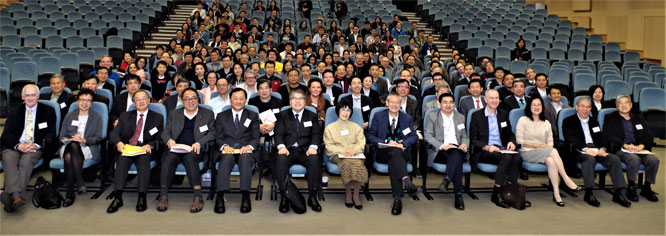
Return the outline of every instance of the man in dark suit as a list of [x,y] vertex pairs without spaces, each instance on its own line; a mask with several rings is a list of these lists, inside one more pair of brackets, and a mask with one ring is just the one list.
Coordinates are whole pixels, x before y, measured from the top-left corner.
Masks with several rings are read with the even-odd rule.
[[244,109],[247,99],[247,92],[240,88],[234,88],[231,93],[231,109],[219,113],[216,119],[216,144],[221,154],[221,158],[219,166],[219,170],[216,177],[217,186],[217,195],[215,203],[214,212],[219,214],[225,212],[224,200],[224,192],[230,190],[230,174],[235,164],[238,164],[241,178],[240,183],[240,189],[242,194],[241,213],[246,213],[251,211],[251,205],[249,195],[252,172],[252,167],[255,162],[255,158],[254,150],[258,151],[260,134],[258,114],[247,109]]
[[508,112],[501,109],[497,109],[499,104],[499,94],[496,90],[492,89],[485,92],[486,107],[471,114],[470,133],[470,139],[472,154],[470,162],[472,167],[476,168],[478,162],[487,163],[497,165],[497,169],[495,175],[495,181],[491,201],[500,207],[505,208],[509,207],[502,198],[499,191],[501,187],[509,183],[516,183],[519,176],[522,160],[519,154],[505,154],[500,151],[505,150],[512,151],[516,150],[515,139],[508,117]]
[[391,93],[387,98],[386,102],[388,109],[376,113],[366,135],[368,142],[377,148],[372,152],[371,157],[378,162],[388,164],[391,185],[394,202],[392,206],[392,214],[397,215],[401,214],[402,208],[403,185],[406,188],[409,194],[414,194],[422,190],[412,182],[407,171],[407,163],[410,159],[409,148],[418,142],[418,137],[411,117],[405,113],[400,111],[401,107],[401,97],[396,93]]
[[436,89],[439,85],[444,84],[447,86],[449,86],[447,82],[444,79],[444,75],[438,72],[432,75],[432,82],[433,86],[427,89],[423,92],[423,97],[430,95],[435,95],[436,93]]
[[28,84],[22,88],[21,96],[24,101],[24,105],[16,106],[8,115],[2,135],[2,163],[4,167],[4,182],[5,190],[1,195],[1,200],[4,205],[4,210],[8,212],[16,211],[26,203],[25,196],[27,190],[27,186],[34,166],[44,154],[51,153],[56,150],[50,150],[51,144],[57,143],[56,136],[56,126],[55,111],[50,106],[44,105],[38,105],[39,89],[36,85]]
[[365,129],[367,128],[371,111],[374,107],[372,100],[368,97],[361,93],[362,87],[362,81],[357,75],[351,78],[349,89],[350,87],[351,95],[339,99],[341,100],[348,100],[352,104],[354,108],[358,108],[361,109],[364,123],[362,128]]
[[453,86],[454,88],[458,85],[464,85],[468,84],[471,79],[471,77],[474,72],[474,66],[471,64],[466,64],[464,67],[464,71],[460,79],[457,80]]
[[[356,52],[358,53],[362,53],[369,52],[369,51],[368,47],[364,44],[364,39],[362,35],[358,34],[357,34],[354,39],[354,34],[352,34],[349,39],[350,41],[348,42],[357,42],[354,44],[356,47]],[[356,29],[356,25],[354,28]]]
[[[389,90],[388,81],[384,79],[379,77],[380,69],[379,65],[374,64],[370,66],[369,73],[372,78],[373,83],[372,84],[371,88],[375,90],[379,95],[379,101],[384,105],[386,98],[387,97],[389,93],[388,88]],[[361,76],[365,76],[363,75],[358,75]]]
[[410,90],[410,86],[408,81],[403,79],[399,79],[395,81],[396,89],[397,94],[401,97],[401,109],[405,111],[406,114],[410,116],[415,124],[421,124],[421,119],[418,105],[418,101],[409,97],[408,97]]
[[548,81],[548,77],[545,73],[540,73],[536,75],[535,80],[535,86],[528,95],[530,98],[541,97],[543,97],[542,98],[547,96],[548,86],[547,88]]
[[[172,182],[178,162],[182,162],[185,168],[188,180],[194,191],[194,198],[189,212],[194,213],[202,211],[204,199],[201,190],[201,176],[199,166],[203,152],[209,141],[215,140],[215,121],[213,111],[205,109],[199,109],[198,105],[199,99],[197,91],[191,88],[187,88],[181,95],[184,107],[182,108],[170,111],[168,118],[168,125],[162,133],[162,140],[166,141],[167,146],[169,149],[162,162],[161,177],[161,186],[160,199],[157,205],[157,211],[166,211],[168,208],[168,190]],[[174,152],[172,149],[176,144],[190,146],[191,152]]]
[[511,88],[512,94],[508,96],[502,100],[502,105],[499,109],[504,109],[507,113],[513,109],[519,108],[521,109],[525,108],[525,106],[529,97],[525,95],[525,81],[520,79],[515,79]]
[[[330,97],[332,102],[337,101],[338,97],[342,94],[342,88],[335,86],[334,87],[335,80],[333,71],[329,70],[325,70],[323,73],[323,81],[322,94],[326,94]],[[286,99],[284,98],[287,98],[283,96],[283,103],[285,103]],[[330,105],[334,105],[336,104],[332,104]],[[308,90],[303,90],[306,91]]]
[[281,200],[279,208],[280,212],[285,213],[289,211],[289,203],[285,196],[285,179],[288,178],[289,169],[292,164],[300,164],[306,167],[307,171],[308,188],[309,196],[307,203],[314,211],[318,212],[322,210],[320,205],[317,200],[316,193],[321,186],[321,160],[318,154],[318,148],[322,138],[322,130],[319,123],[317,114],[305,109],[305,92],[301,90],[293,90],[289,97],[291,108],[280,112],[276,123],[274,140],[278,151],[278,156],[276,157],[274,175],[279,187],[281,194]]
[[[107,209],[107,213],[113,213],[123,206],[122,194],[124,189],[129,168],[134,163],[138,173],[138,198],[136,210],[140,212],[145,211],[147,207],[146,196],[150,174],[150,164],[153,149],[159,145],[160,138],[160,134],[164,127],[162,115],[147,109],[151,99],[145,91],[140,90],[133,94],[132,100],[137,111],[131,111],[125,112],[120,115],[118,124],[113,130],[110,135],[110,143],[114,144],[119,154],[116,158],[115,185],[115,198]],[[126,144],[139,148],[146,153],[132,156],[122,154]]]
[[483,89],[482,84],[481,86],[481,81],[477,79],[472,79],[468,85],[468,91],[471,96],[466,97],[459,100],[458,109],[459,112],[466,117],[469,111],[473,109],[480,109],[486,106],[485,100],[481,96]]
[[116,96],[110,113],[109,114],[109,120],[113,125],[114,128],[117,125],[118,119],[122,113],[127,111],[132,103],[131,97],[139,90],[140,83],[140,77],[136,75],[132,74],[128,74],[125,81],[128,92],[120,94]]
[[69,107],[75,100],[75,96],[68,92],[64,91],[64,85],[65,85],[63,77],[60,74],[56,74],[51,77],[50,82],[50,87],[52,91],[51,93],[40,94],[39,100],[47,100],[55,102],[60,106],[61,113],[61,117],[65,118],[63,117],[68,113]]
[[173,95],[167,97],[165,102],[164,103],[165,106],[167,111],[169,111],[173,110],[179,105],[183,104],[181,98],[180,100],[180,95],[185,89],[190,88],[191,83],[187,80],[182,78],[180,78],[176,83],[175,89],[176,87],[177,94]]
[[631,152],[637,152],[645,150],[650,150],[654,139],[643,117],[639,114],[634,114],[630,113],[632,106],[631,98],[627,95],[620,95],[616,100],[616,106],[618,110],[605,116],[603,130],[604,136],[607,137],[609,152],[614,153],[626,164],[627,179],[628,185],[626,197],[631,201],[637,202],[638,198],[636,191],[635,183],[638,173],[640,165],[644,164],[646,180],[642,186],[640,195],[654,202],[659,201],[656,195],[649,186],[655,182],[657,173],[659,166],[659,160],[655,154],[637,154]]
[[[556,87],[551,87],[547,89],[548,93],[548,97],[551,99],[551,103],[544,104],[544,114],[547,120],[550,122],[553,133],[553,137],[559,137],[559,134],[557,124],[557,116],[560,110],[566,108],[570,108],[570,106],[562,101],[562,97],[560,89]],[[568,174],[571,175],[571,173]]]
[[[97,88],[97,84],[99,80],[96,76],[92,75],[86,79],[82,82],[81,87],[84,88],[88,89],[94,92],[96,92]],[[110,99],[104,96],[95,93],[93,100],[96,102],[101,102],[108,106],[109,108],[110,100]]]
[[116,91],[116,86],[120,86],[119,84],[113,85],[109,82],[108,82],[110,71],[108,68],[104,67],[100,67],[95,71],[97,71],[96,76],[99,80],[97,85],[98,89],[106,89],[110,91],[114,94],[118,91]]
[[[297,69],[293,69],[287,72],[287,84],[283,85],[278,89],[278,93],[280,94],[282,98],[287,98],[291,92],[292,91],[296,89],[300,89],[304,91],[305,91],[309,90],[307,86],[299,83],[300,77],[299,78],[299,73]],[[283,100],[283,106],[285,106],[290,105],[285,101],[287,100]]]
[[[631,204],[624,196],[623,191],[626,186],[626,184],[622,170],[620,158],[618,156],[606,152],[606,141],[602,133],[596,118],[590,118],[591,102],[587,97],[578,100],[576,107],[577,114],[564,119],[562,127],[565,140],[570,146],[573,151],[570,158],[564,158],[565,163],[576,163],[572,160],[576,160],[581,163],[581,170],[584,181],[585,196],[584,201],[593,206],[598,207],[600,203],[593,194],[592,190],[595,185],[595,176],[594,169],[597,162],[601,163],[608,171],[613,183],[614,192],[612,201],[628,208]],[[576,159],[571,160],[571,157]]]

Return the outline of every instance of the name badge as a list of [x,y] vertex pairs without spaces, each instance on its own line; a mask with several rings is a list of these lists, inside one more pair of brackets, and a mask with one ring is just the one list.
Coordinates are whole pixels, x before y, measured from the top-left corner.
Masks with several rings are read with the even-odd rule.
[[312,122],[310,121],[305,121],[307,122],[303,122],[304,127],[311,127],[312,126]]
[[38,124],[38,128],[41,129],[47,128],[48,127],[47,122],[43,122],[43,123]]
[[457,127],[458,130],[461,130],[465,129],[465,124],[459,124]]
[[78,128],[79,124],[79,121],[77,120],[72,120],[71,126],[72,125],[73,126],[77,126]]
[[158,132],[158,129],[155,127],[153,127],[150,131],[149,129],[149,133],[151,136]]
[[406,129],[402,131],[403,135],[405,135],[405,136],[409,134],[410,132],[411,134],[411,132],[410,128],[406,128]]
[[61,103],[60,102],[60,107],[61,109],[66,107],[67,106],[65,102]]
[[371,109],[370,108],[367,104],[366,106],[364,106],[362,107],[362,111],[365,112]]
[[349,131],[347,130],[341,130],[340,134],[343,136],[347,136],[349,133]]
[[279,113],[280,111],[280,109],[276,108],[277,109],[272,109],[272,112],[275,113]]
[[640,124],[638,124],[635,126],[637,130],[642,130],[643,128],[644,127]]
[[507,123],[505,122],[501,122],[500,124],[501,128],[507,127]]
[[244,121],[244,125],[246,128],[249,127],[250,123],[251,125],[251,120],[248,119],[250,118],[246,118],[245,123]]
[[311,103],[312,106],[316,108],[319,106],[315,103]]
[[199,129],[201,133],[208,131],[208,129],[207,125],[203,125],[205,126],[201,126]]
[[600,132],[600,128],[598,127],[593,127],[592,130],[595,134],[596,133]]

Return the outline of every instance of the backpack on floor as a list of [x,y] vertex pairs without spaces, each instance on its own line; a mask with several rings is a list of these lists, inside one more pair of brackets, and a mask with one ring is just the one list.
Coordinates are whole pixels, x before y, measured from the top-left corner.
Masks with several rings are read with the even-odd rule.
[[51,209],[56,209],[61,207],[63,200],[63,198],[57,190],[51,183],[47,181],[42,177],[40,176],[36,181],[35,187],[35,191],[32,199],[33,205],[38,208]]

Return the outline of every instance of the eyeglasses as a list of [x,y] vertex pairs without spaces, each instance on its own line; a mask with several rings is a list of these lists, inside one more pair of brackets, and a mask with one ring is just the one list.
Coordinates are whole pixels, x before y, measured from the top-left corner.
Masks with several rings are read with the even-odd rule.
[[135,101],[147,101],[150,99],[147,97],[141,97],[133,99]]
[[78,99],[79,102],[82,102],[89,103],[93,101],[92,99]]
[[629,101],[622,101],[617,103],[620,105],[628,105],[632,103]]
[[398,88],[409,88],[409,86],[403,86],[405,85],[401,86],[395,86]]
[[514,85],[513,88],[524,88],[524,86],[522,85]]
[[198,98],[196,97],[186,97],[188,98],[183,98],[183,101],[187,102],[191,102],[198,101]]
[[302,100],[306,100],[305,99],[304,97],[293,97],[290,99],[300,101]]

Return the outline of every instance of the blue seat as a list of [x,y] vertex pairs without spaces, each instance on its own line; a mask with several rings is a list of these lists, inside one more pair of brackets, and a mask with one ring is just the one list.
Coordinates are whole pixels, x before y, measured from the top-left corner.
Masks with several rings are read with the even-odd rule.
[[666,110],[666,90],[659,88],[644,88],[640,91],[639,108],[640,112],[645,112],[651,109],[662,110]]
[[512,73],[519,73],[523,74],[526,71],[528,64],[526,61],[512,61],[510,67],[511,74]]
[[622,94],[631,95],[631,88],[626,82],[622,81],[616,81],[612,80],[614,81],[607,81],[604,87],[605,89],[604,101],[606,102],[613,101],[618,95]]
[[617,111],[617,109],[615,108],[604,108],[600,110],[599,109],[597,120],[599,123],[599,127],[603,130],[605,118],[605,116],[613,112]]
[[[38,100],[39,104],[45,105],[50,107],[54,110],[56,117],[56,124],[60,124],[61,118],[61,114],[60,105],[57,103],[52,101],[42,100]],[[56,136],[60,135],[59,134],[60,129],[60,125],[56,125]]]

